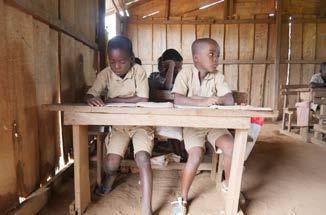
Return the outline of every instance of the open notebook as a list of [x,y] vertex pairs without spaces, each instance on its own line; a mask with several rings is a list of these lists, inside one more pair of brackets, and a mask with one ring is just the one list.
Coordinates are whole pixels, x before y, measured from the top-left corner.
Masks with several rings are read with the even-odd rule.
[[142,107],[159,108],[170,108],[174,107],[173,103],[169,102],[140,102],[136,103],[109,103],[104,106],[111,107]]
[[169,102],[140,102],[136,103],[109,103],[104,106],[111,107],[139,107],[158,108],[171,108],[176,107],[174,108],[195,109],[211,109],[230,110],[241,110],[260,111],[272,111],[272,109],[268,107],[256,107],[248,105],[241,105],[227,106],[213,105],[209,107],[188,106],[180,105],[174,105],[173,103]]
[[240,110],[257,111],[272,111],[272,108],[268,107],[256,107],[248,105],[240,105],[228,106],[214,105],[207,107],[190,106],[178,105],[174,105],[175,108],[181,108],[190,109],[194,108],[199,109],[212,109],[229,110]]

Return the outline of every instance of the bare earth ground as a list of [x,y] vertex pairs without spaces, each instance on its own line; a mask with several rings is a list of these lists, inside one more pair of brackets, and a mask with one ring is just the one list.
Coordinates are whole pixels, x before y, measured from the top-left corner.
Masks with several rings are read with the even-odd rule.
[[[247,170],[244,173],[242,184],[242,190],[248,201],[248,205],[244,214],[253,215],[326,215],[326,146],[322,146],[307,144],[280,134],[276,131],[280,126],[273,124],[265,125],[258,142],[245,165]],[[93,202],[88,209],[86,214],[97,214],[128,215],[139,214],[140,193],[137,173],[121,176],[114,190],[108,195]],[[193,215],[204,215],[217,214],[222,205],[220,193],[216,192],[215,185],[210,179],[209,171],[197,175],[190,192],[190,196],[191,200],[188,212]],[[156,214],[171,214],[171,209],[170,202],[174,200],[178,193],[180,186],[180,172],[174,171],[154,171],[154,184],[153,207]],[[68,214],[68,205],[73,199],[73,182],[71,178],[67,183],[63,184],[61,189],[56,192],[48,205],[40,213],[41,215],[56,214]]]

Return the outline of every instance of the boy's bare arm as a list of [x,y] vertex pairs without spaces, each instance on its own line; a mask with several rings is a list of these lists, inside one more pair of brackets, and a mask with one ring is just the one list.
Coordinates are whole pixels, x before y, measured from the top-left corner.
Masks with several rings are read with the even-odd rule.
[[175,93],[175,96],[174,103],[178,105],[200,106],[207,107],[213,105],[233,105],[234,103],[232,93],[229,93],[223,96],[219,97],[214,96],[212,97],[201,97],[199,96],[187,97],[180,94]]
[[140,97],[136,96],[132,96],[132,97],[121,98],[121,97],[112,98],[107,100],[108,103],[131,103],[144,102],[148,102],[148,98]]
[[86,94],[85,98],[84,99],[85,103],[86,103],[91,106],[103,106],[105,105],[101,98],[93,96],[92,94]]
[[166,63],[168,67],[166,75],[166,80],[164,84],[165,89],[171,89],[173,85],[172,83],[173,81],[173,77],[175,65],[175,62],[172,60],[167,60],[166,62],[165,60],[165,65]]

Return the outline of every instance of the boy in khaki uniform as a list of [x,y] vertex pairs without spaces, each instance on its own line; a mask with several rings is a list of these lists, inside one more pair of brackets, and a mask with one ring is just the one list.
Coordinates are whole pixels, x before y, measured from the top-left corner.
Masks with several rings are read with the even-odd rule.
[[[216,70],[220,53],[219,47],[216,41],[208,38],[204,38],[193,41],[192,50],[193,60],[195,68],[191,71],[181,71],[176,78],[172,92],[175,96],[174,103],[178,105],[201,106],[207,107],[213,105],[233,105],[234,102],[231,90],[225,81],[222,73]],[[183,173],[181,185],[181,195],[176,202],[173,202],[173,215],[182,215],[186,214],[186,210],[189,190],[194,178],[199,165],[202,159],[206,140],[213,146],[216,151],[219,147],[223,151],[224,157],[223,164],[225,172],[224,190],[227,190],[228,181],[230,172],[233,148],[233,138],[227,129],[195,128],[183,128],[185,147],[188,153],[188,160]]]
[[[134,55],[132,51],[132,46],[131,42],[128,38],[121,36],[117,36],[108,41],[108,56],[110,66],[101,71],[98,75],[93,85],[89,90],[85,98],[87,103],[92,106],[105,106],[104,102],[100,99],[100,94],[107,88],[106,103],[131,103],[144,102],[148,101],[149,93],[148,79],[144,70],[140,65],[134,63]],[[152,128],[143,126],[112,126],[111,132],[106,138],[107,156],[105,165],[107,174],[103,184],[97,190],[98,193],[103,195],[111,190],[119,168],[120,162],[123,157],[131,139],[133,143],[136,163],[139,168],[142,191],[142,214],[147,215],[152,214],[152,208],[151,204],[152,196],[152,172],[150,162],[150,157],[153,147],[154,132]]]

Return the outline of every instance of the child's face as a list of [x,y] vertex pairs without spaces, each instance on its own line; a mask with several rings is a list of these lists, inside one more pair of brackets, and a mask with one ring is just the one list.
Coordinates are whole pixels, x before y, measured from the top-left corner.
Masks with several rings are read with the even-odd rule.
[[200,50],[198,50],[194,57],[194,62],[196,66],[198,69],[210,72],[215,72],[218,65],[218,61],[220,53],[217,44],[212,43],[208,43],[200,48],[202,49]]
[[109,65],[113,72],[119,76],[122,76],[126,74],[129,70],[131,66],[131,57],[124,51],[120,49],[113,49],[108,52]]

